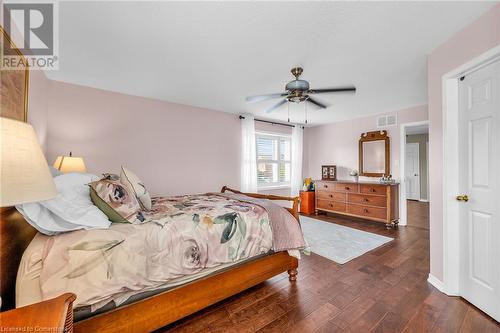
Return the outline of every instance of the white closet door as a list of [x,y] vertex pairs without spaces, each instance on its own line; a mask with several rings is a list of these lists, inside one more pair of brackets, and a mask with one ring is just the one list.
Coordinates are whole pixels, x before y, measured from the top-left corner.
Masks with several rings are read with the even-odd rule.
[[500,162],[500,62],[498,61],[468,75],[460,83],[460,143],[459,147],[460,163],[459,167],[461,192],[456,195],[467,195],[469,200],[463,197],[456,197],[461,201],[460,222],[460,294],[473,304],[496,319],[500,321],[500,213],[500,188],[499,184]]

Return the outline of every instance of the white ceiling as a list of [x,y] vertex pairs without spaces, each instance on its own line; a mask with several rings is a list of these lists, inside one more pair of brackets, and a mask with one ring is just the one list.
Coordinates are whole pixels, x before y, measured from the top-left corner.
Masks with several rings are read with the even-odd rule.
[[[281,92],[285,84],[292,79],[289,69],[297,64],[304,67],[303,79],[310,81],[312,88],[329,87],[354,83],[359,91],[354,95],[323,95],[317,99],[332,105],[324,111],[309,107],[309,124],[319,124],[390,111],[426,103],[426,55],[495,4],[494,2],[182,2],[76,2],[60,2],[60,70],[46,73],[51,79],[141,96],[235,113],[251,112],[260,117],[287,120],[286,106],[271,114],[267,114],[263,111],[278,100],[251,104],[244,102],[247,95]],[[301,122],[304,118],[304,104],[291,104],[291,121]]]

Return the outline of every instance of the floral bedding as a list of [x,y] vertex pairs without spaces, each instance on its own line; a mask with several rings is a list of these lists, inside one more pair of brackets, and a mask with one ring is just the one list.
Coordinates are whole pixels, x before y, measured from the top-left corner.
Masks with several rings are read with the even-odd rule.
[[[233,263],[266,253],[273,249],[273,230],[283,231],[282,221],[270,220],[270,216],[265,207],[271,204],[266,200],[259,203],[242,197],[238,198],[216,194],[204,194],[172,197],[157,197],[152,199],[152,209],[144,214],[148,223],[138,224],[113,224],[108,230],[81,230],[50,237],[45,245],[40,283],[43,299],[49,299],[69,290],[77,295],[76,306],[94,305],[98,307],[114,300],[124,301],[134,294],[144,291],[158,289],[171,281],[212,269],[218,266]],[[284,212],[289,228],[294,237],[286,237],[282,239],[296,239],[295,243],[291,242],[289,249],[301,248],[305,245],[299,225],[284,208],[273,208]]]

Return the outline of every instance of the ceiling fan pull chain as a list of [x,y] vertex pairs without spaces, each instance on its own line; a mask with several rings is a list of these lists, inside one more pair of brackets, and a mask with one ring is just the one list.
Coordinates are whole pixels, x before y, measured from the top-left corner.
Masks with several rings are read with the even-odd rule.
[[305,107],[305,124],[307,124],[308,123],[307,118],[307,103],[304,103]]
[[289,100],[287,104],[288,108],[287,107],[288,110],[288,124],[290,121],[290,104]]

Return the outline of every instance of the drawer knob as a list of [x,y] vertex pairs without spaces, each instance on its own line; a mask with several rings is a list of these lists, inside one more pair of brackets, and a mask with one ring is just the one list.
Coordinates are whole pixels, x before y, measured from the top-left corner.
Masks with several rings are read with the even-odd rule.
[[350,189],[347,185],[345,188],[345,190],[349,190]]
[[369,199],[365,198],[362,200],[365,202],[369,202]]
[[331,208],[332,206],[333,208],[333,204],[329,204]]
[[328,185],[324,185],[324,188],[328,188]]
[[375,189],[374,188],[370,188],[369,191],[371,192],[375,192]]
[[368,213],[368,209],[365,208],[363,211],[365,212],[363,213]]
[[328,195],[332,198],[333,198],[333,195],[332,194]]

